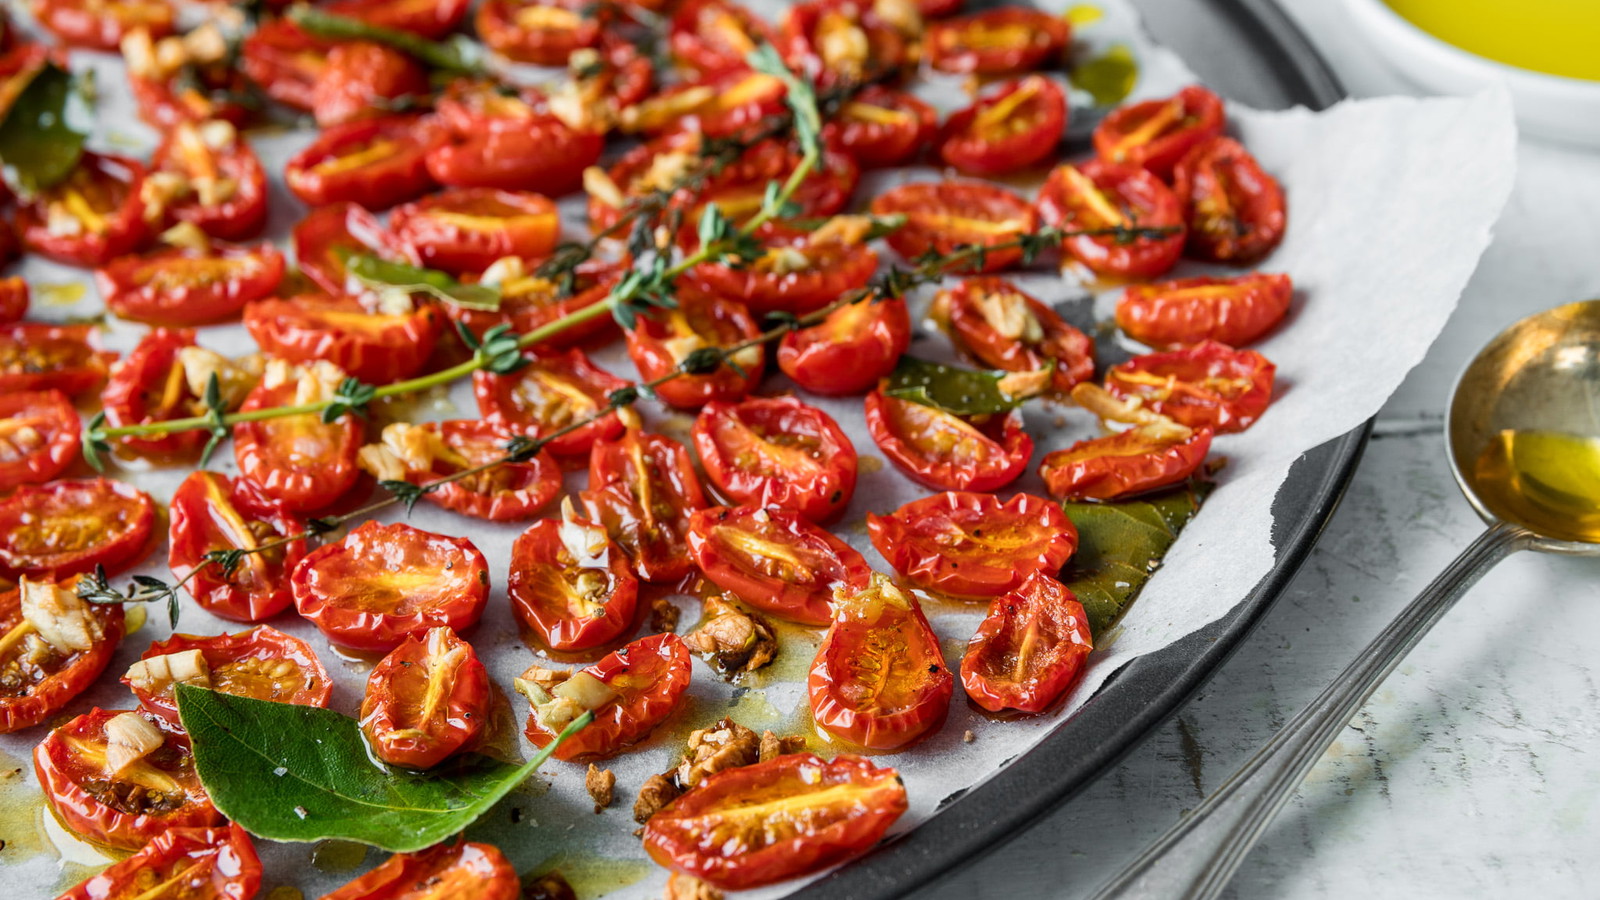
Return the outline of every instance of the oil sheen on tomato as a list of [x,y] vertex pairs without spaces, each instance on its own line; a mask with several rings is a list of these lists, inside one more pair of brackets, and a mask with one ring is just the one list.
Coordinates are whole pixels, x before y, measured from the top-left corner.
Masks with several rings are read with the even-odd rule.
[[1393,10],[1419,28],[1448,43],[1488,59],[1536,72],[1600,82],[1600,4],[1592,0],[1385,0]]
[[1482,500],[1497,515],[1524,523],[1547,536],[1573,541],[1600,542],[1600,438],[1548,431],[1505,430],[1496,435],[1476,462],[1473,481]]

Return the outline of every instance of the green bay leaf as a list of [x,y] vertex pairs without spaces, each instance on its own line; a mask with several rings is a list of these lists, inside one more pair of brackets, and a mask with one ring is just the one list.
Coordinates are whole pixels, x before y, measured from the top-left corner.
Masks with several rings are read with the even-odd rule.
[[1098,639],[1137,596],[1159,565],[1186,523],[1193,517],[1210,485],[1203,482],[1194,482],[1170,491],[1136,500],[1110,503],[1066,502],[1062,507],[1079,532],[1079,547],[1062,574],[1062,579],[1084,607],[1092,633]]
[[87,135],[92,130],[93,112],[85,81],[53,63],[46,63],[29,81],[0,120],[0,163],[6,183],[19,195],[31,197],[65,180],[79,164]]
[[906,355],[901,357],[884,388],[885,395],[936,408],[958,416],[980,415],[1007,412],[1020,406],[1025,398],[1012,396],[1000,390],[999,381],[1009,373],[963,368],[919,359]]
[[592,714],[581,716],[555,741],[520,766],[469,754],[422,774],[385,765],[373,758],[355,720],[323,708],[270,702],[179,684],[176,691],[181,720],[191,739],[197,773],[217,809],[255,836],[294,843],[342,838],[394,852],[415,852],[456,835],[531,776],[567,736],[587,724]]
[[367,287],[375,290],[396,289],[411,293],[423,293],[460,307],[493,311],[499,308],[502,295],[498,289],[488,285],[462,283],[445,272],[384,259],[370,253],[344,252],[343,257],[347,273]]

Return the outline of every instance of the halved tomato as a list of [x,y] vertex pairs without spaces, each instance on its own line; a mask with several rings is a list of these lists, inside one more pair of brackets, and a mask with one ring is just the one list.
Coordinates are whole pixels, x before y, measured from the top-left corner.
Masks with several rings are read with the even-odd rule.
[[448,190],[399,207],[391,213],[389,224],[397,242],[408,249],[409,255],[425,266],[453,272],[481,272],[497,260],[510,255],[527,259],[545,256],[555,247],[559,234],[559,220],[554,203],[540,194],[478,188]]
[[[158,328],[148,333],[115,369],[101,397],[106,423],[113,427],[142,425],[205,414],[206,407],[191,387],[179,353],[196,345],[192,329],[173,330]],[[116,440],[121,446],[134,453],[164,456],[181,456],[197,452],[209,437],[202,429],[150,436],[130,435]]]
[[444,140],[441,130],[430,121],[413,116],[386,116],[351,122],[328,129],[288,161],[284,175],[288,188],[303,202],[314,208],[347,201],[377,211],[426,193],[436,184],[424,160]]
[[695,513],[690,520],[688,548],[701,572],[714,584],[761,611],[808,625],[826,625],[832,621],[834,591],[865,589],[872,572],[861,554],[825,529],[789,510],[745,507],[713,507]]
[[265,353],[297,364],[325,360],[358,379],[371,384],[385,384],[408,378],[420,371],[433,349],[443,317],[431,305],[419,305],[407,312],[386,312],[371,310],[356,297],[304,294],[289,298],[270,298],[250,304],[244,311],[244,325]]
[[1186,252],[1199,259],[1243,266],[1260,260],[1281,242],[1286,228],[1285,198],[1282,188],[1237,141],[1219,136],[1197,146],[1184,156],[1174,171],[1173,190],[1184,210],[1184,219],[1189,231]]
[[1097,159],[1078,166],[1062,165],[1051,171],[1038,196],[1039,217],[1045,224],[1065,230],[1095,230],[1111,228],[1173,228],[1173,233],[1160,237],[1140,236],[1128,241],[1117,235],[1078,235],[1064,238],[1063,249],[1095,274],[1129,278],[1153,278],[1170,270],[1182,253],[1184,242],[1182,214],[1177,200],[1168,187],[1147,170],[1127,165],[1107,163]]
[[1195,473],[1204,462],[1213,434],[1210,428],[1192,429],[1186,438],[1179,433],[1153,433],[1142,426],[1104,437],[1081,441],[1047,455],[1041,464],[1040,473],[1052,495],[1067,500],[1116,500],[1180,483]]
[[[356,465],[364,431],[361,419],[349,412],[331,423],[324,423],[317,412],[237,423],[233,430],[235,456],[242,479],[257,491],[293,512],[315,511],[333,503],[353,487],[360,473]],[[240,412],[325,400],[342,380],[342,373],[302,372],[285,364],[271,365],[261,383],[248,395]]]
[[68,702],[91,686],[108,665],[125,633],[124,608],[119,604],[89,604],[76,600],[74,580],[59,585],[48,581],[43,584],[31,583],[25,589],[65,592],[65,604],[87,607],[88,623],[83,633],[56,645],[45,639],[23,615],[21,589],[15,588],[0,593],[0,734],[7,734],[40,724],[59,712]]
[[80,418],[70,399],[58,391],[23,391],[0,394],[0,491],[8,491],[23,484],[34,484],[49,481],[62,473],[81,451]]
[[434,627],[447,626],[459,632],[477,623],[487,601],[489,579],[485,559],[469,539],[426,532],[403,523],[383,525],[370,520],[340,539],[312,551],[293,569],[291,583],[297,610],[336,644],[360,650],[391,651],[410,636],[421,634]]
[[[749,148],[737,160],[706,181],[706,187],[688,205],[683,220],[687,223],[699,223],[705,205],[714,204],[732,223],[741,224],[756,214],[763,205],[769,182],[783,183],[798,165],[801,158],[797,149],[779,140],[765,140]],[[860,178],[860,171],[853,159],[842,153],[826,149],[820,162],[802,181],[790,198],[800,218],[821,218],[839,213],[847,206]]]
[[1058,504],[1027,494],[1018,494],[1004,502],[989,493],[948,492],[909,502],[888,515],[867,514],[868,529],[874,547],[899,574],[923,589],[963,598],[990,598],[1016,589],[1029,574],[1039,571],[1054,576],[1077,549],[1078,531]]
[[16,227],[27,249],[65,264],[86,267],[101,265],[114,258],[136,251],[150,239],[151,233],[146,221],[142,187],[147,174],[143,164],[130,158],[85,152],[70,176],[17,208]]
[[872,847],[907,808],[906,791],[895,769],[878,767],[864,758],[844,754],[826,761],[809,754],[792,754],[716,773],[649,819],[644,828],[644,848],[659,864],[696,876],[721,889],[738,890],[757,887],[812,872]]
[[565,761],[607,758],[644,739],[678,707],[691,680],[691,654],[681,638],[669,632],[642,638],[617,650],[568,678],[578,697],[569,699],[559,685],[548,703],[536,703],[525,728],[525,736],[537,747],[547,746],[584,707],[594,712],[594,720],[559,745],[553,757]]
[[811,231],[768,222],[755,233],[766,251],[755,260],[740,260],[735,266],[725,262],[707,262],[696,266],[684,275],[684,281],[702,292],[742,304],[753,313],[788,312],[799,316],[820,309],[851,291],[865,287],[877,270],[878,258],[865,239],[866,223],[850,218],[832,221],[844,223],[842,227],[826,225]]
[[1024,429],[1018,412],[982,417],[960,417],[937,408],[885,395],[881,388],[867,395],[864,408],[868,430],[877,445],[897,468],[916,481],[935,490],[994,491],[1010,483],[1023,473],[1033,453],[1033,442]]
[[981,95],[969,106],[952,114],[941,129],[937,153],[943,161],[966,174],[990,177],[1012,173],[1054,156],[1067,122],[1066,94],[1054,81],[1041,75],[1031,75],[1001,85],[995,90]]
[[[267,619],[291,605],[292,596],[286,577],[307,551],[305,542],[299,538],[267,550],[258,549],[264,544],[300,534],[304,526],[297,517],[261,497],[242,480],[237,481],[215,472],[197,471],[187,476],[174,493],[169,509],[169,568],[201,606],[215,615],[236,621],[253,622]],[[204,559],[207,552],[235,550],[248,550],[230,572]]]
[[138,852],[91,877],[60,896],[57,900],[136,900],[150,891],[172,886],[184,891],[183,900],[247,900],[256,896],[262,877],[262,868],[248,833],[234,823],[224,828],[172,828],[158,834]]
[[1041,713],[1062,697],[1077,679],[1093,646],[1086,613],[1072,592],[1049,574],[1033,571],[1017,588],[993,599],[986,617],[970,640],[961,665],[962,684],[968,698],[987,711],[998,712],[1009,709],[1025,713]]
[[183,123],[197,124],[209,121],[224,121],[240,127],[250,123],[258,108],[248,101],[253,85],[240,69],[225,58],[212,62],[192,62],[172,71],[155,58],[148,68],[129,62],[126,69],[128,85],[142,120],[156,129],[170,129]]
[[[906,260],[915,260],[932,251],[944,256],[969,245],[992,246],[1011,243],[1036,229],[1038,220],[1032,208],[1015,194],[992,185],[967,181],[946,181],[935,183],[915,183],[898,185],[872,199],[871,211],[876,216],[906,215],[906,224],[886,237],[889,244]],[[985,253],[980,265],[966,264],[952,267],[952,271],[994,272],[1012,267],[1022,260],[1022,249],[1009,247]]]
[[751,130],[769,117],[782,113],[787,90],[783,81],[773,75],[744,68],[727,70],[700,80],[681,83],[667,88],[622,111],[622,124],[626,130],[653,135],[679,131],[697,132],[708,137],[725,137]]
[[1224,112],[1221,98],[1203,87],[1192,84],[1171,97],[1132,104],[1115,110],[1103,119],[1093,132],[1093,143],[1100,159],[1113,165],[1128,165],[1145,169],[1162,179],[1169,179],[1176,164],[1193,148],[1221,134],[1224,126]]
[[668,39],[673,58],[682,66],[702,76],[710,76],[733,70],[748,68],[747,56],[762,42],[775,43],[775,35],[771,26],[742,5],[724,0],[690,0],[677,6],[669,24]]
[[629,427],[619,439],[596,441],[591,453],[588,488],[580,496],[590,518],[604,525],[611,536],[630,556],[633,570],[641,579],[653,582],[675,582],[693,570],[685,546],[689,515],[707,505],[686,447],[668,438]]
[[736,404],[714,401],[703,408],[691,429],[694,445],[709,480],[721,495],[738,504],[791,510],[815,522],[826,523],[841,515],[853,496],[857,473],[857,455],[852,443],[835,421],[823,411],[791,397],[750,398]]
[[[676,308],[656,310],[639,318],[635,328],[626,334],[628,353],[644,382],[678,371],[695,351],[713,348],[727,348],[759,336],[760,331],[749,312],[740,304],[694,291],[680,291]],[[711,401],[735,401],[747,395],[760,378],[765,365],[764,347],[758,344],[740,351],[728,362],[720,363],[706,373],[684,374],[656,386],[655,391],[666,404],[682,409],[696,409]]]
[[357,19],[380,27],[409,32],[430,40],[441,40],[454,31],[465,20],[470,4],[469,0],[335,0],[325,5],[328,12]]
[[338,203],[316,208],[292,228],[292,241],[298,268],[317,285],[334,296],[365,293],[365,288],[348,274],[346,258],[351,253],[369,254],[385,260],[404,260],[405,252],[371,212],[354,203]]
[[172,34],[175,28],[175,11],[169,0],[33,0],[31,8],[38,22],[68,45],[103,51],[116,51],[123,37],[136,29],[144,29],[156,38]]
[[604,145],[604,133],[574,130],[552,115],[537,114],[530,118],[502,122],[487,118],[466,129],[457,126],[443,142],[427,150],[426,172],[440,184],[462,188],[495,188],[505,190],[536,192],[551,197],[560,197],[581,187],[583,170],[597,162]]
[[387,115],[387,108],[397,99],[426,97],[432,93],[427,70],[415,58],[392,47],[371,40],[341,41],[328,51],[327,62],[312,92],[312,108],[316,124],[324,129]]
[[412,635],[385,656],[370,673],[360,712],[360,726],[378,758],[391,765],[417,769],[433,767],[455,753],[475,746],[487,725],[490,712],[490,686],[487,672],[471,645],[459,638],[449,627],[430,628],[425,635]]
[[615,191],[590,191],[586,206],[591,232],[600,234],[619,227],[622,218],[641,197],[657,191],[677,191],[690,175],[700,171],[707,165],[702,158],[703,137],[696,132],[672,132],[649,139],[627,151],[605,171],[606,178],[599,182],[614,187]]
[[1071,30],[1066,18],[1035,9],[1017,6],[1003,6],[929,24],[924,37],[926,54],[932,67],[938,71],[992,76],[1016,74],[1040,68],[1063,53],[1070,42]]
[[315,86],[322,76],[331,42],[314,38],[285,18],[260,23],[241,42],[240,66],[250,79],[272,99],[298,110],[308,112],[312,109]]
[[967,279],[953,289],[940,292],[935,299],[932,315],[942,324],[957,347],[988,368],[1017,372],[1036,372],[1053,366],[1050,381],[1053,390],[1063,393],[1094,375],[1094,341],[1084,333],[1065,322],[1057,312],[999,277],[987,276]]
[[184,654],[188,666],[196,653],[203,661],[204,677],[185,680],[218,692],[272,702],[327,707],[334,686],[312,647],[303,640],[264,625],[242,632],[209,636],[175,634],[163,641],[153,643],[121,679],[131,690],[144,709],[174,729],[182,730],[169,662],[169,655]]
[[220,826],[225,822],[201,786],[187,736],[155,726],[163,741],[157,749],[112,772],[107,725],[122,715],[141,716],[148,724],[157,721],[146,713],[97,709],[75,718],[51,732],[34,750],[34,771],[49,806],[64,825],[90,841],[122,849],[137,849],[169,829]]
[[173,127],[151,160],[151,172],[143,185],[147,201],[159,204],[167,218],[194,225],[215,239],[241,242],[258,236],[266,225],[268,188],[265,171],[253,149],[231,124],[219,120],[192,124],[184,122]]
[[19,576],[64,578],[94,570],[99,565],[113,573],[134,566],[150,552],[156,507],[149,495],[127,484],[100,477],[22,486],[0,502],[0,574],[16,580]]
[[[623,268],[619,263],[601,260],[587,260],[576,268],[569,288],[555,280],[538,277],[536,264],[510,263],[514,270],[497,281],[502,300],[495,311],[477,310],[449,304],[445,310],[453,321],[480,337],[495,325],[506,324],[519,335],[532,333],[570,315],[603,302],[622,276]],[[589,320],[565,328],[531,348],[540,353],[551,352],[612,335],[618,331],[614,318],[609,315],[597,315]]]
[[604,17],[585,13],[580,4],[571,0],[555,0],[551,2],[524,3],[513,0],[485,0],[476,11],[475,31],[490,48],[512,60],[544,66],[566,66],[573,51],[598,46],[606,23]]
[[824,126],[824,135],[864,168],[881,168],[907,164],[931,143],[938,127],[938,114],[934,108],[907,92],[878,85],[866,88],[842,105],[837,116]]
[[572,516],[562,519],[543,519],[530,526],[513,544],[508,590],[513,610],[521,624],[531,630],[544,645],[555,651],[580,651],[602,646],[616,640],[632,628],[637,608],[638,582],[628,567],[628,558],[619,546],[610,540],[604,527]]
[[876,574],[866,588],[836,595],[833,621],[824,637],[808,676],[808,695],[814,723],[836,737],[862,747],[886,751],[897,751],[938,730],[947,714],[955,680],[943,660],[939,642],[915,598]]
[[[615,439],[624,427],[614,410],[595,418],[609,403],[609,394],[632,384],[595,366],[581,350],[571,349],[564,353],[524,354],[527,364],[511,374],[501,375],[481,370],[473,374],[473,388],[481,416],[499,423],[508,431],[536,438],[550,438],[544,449],[561,457],[586,457],[595,441]],[[576,428],[560,435],[556,433],[578,424]]]
[[[446,483],[424,496],[429,502],[467,516],[494,521],[516,521],[532,518],[562,491],[562,470],[551,454],[541,451],[525,461],[503,462],[487,470]],[[404,465],[404,480],[417,485],[427,485],[465,470],[506,458],[511,433],[500,422],[488,420],[453,420],[415,425],[393,423],[384,430],[384,444],[394,450]]]
[[17,323],[0,327],[0,394],[26,391],[57,390],[70,396],[82,394],[101,386],[118,355],[99,349],[98,331],[93,325],[57,325],[37,323]]
[[813,393],[831,396],[865,393],[889,374],[911,342],[911,325],[906,303],[902,298],[875,296],[837,309],[816,325],[792,331],[784,336],[777,351],[778,367],[802,388]]
[[1239,347],[1256,341],[1276,327],[1290,309],[1294,289],[1289,275],[1255,273],[1233,278],[1196,277],[1129,286],[1116,306],[1117,325],[1133,339],[1157,348],[1181,347],[1209,340]]
[[353,881],[323,896],[320,900],[452,900],[471,896],[475,900],[519,900],[520,886],[516,871],[500,851],[487,843],[459,843],[441,844],[415,854],[397,854]]
[[121,318],[159,326],[182,327],[212,323],[237,316],[248,304],[269,297],[278,289],[286,270],[283,255],[270,242],[247,247],[215,246],[204,249],[171,248],[135,255],[122,256],[95,270],[96,284],[108,308]]
[[1187,348],[1138,356],[1107,371],[1106,388],[1113,394],[1192,428],[1209,428],[1218,434],[1244,431],[1265,411],[1272,399],[1275,366],[1260,354],[1250,350],[1235,350],[1219,343],[1208,341]]
[[808,0],[789,7],[780,27],[778,46],[787,64],[820,85],[827,86],[843,82],[860,82],[891,73],[909,61],[912,50],[904,36],[878,12],[876,4],[847,0]]

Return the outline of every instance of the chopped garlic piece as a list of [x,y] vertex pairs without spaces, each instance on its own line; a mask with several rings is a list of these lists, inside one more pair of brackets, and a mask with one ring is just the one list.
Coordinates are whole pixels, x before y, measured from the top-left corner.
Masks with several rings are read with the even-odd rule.
[[917,37],[923,33],[924,27],[922,15],[916,3],[911,0],[873,0],[873,11],[876,15],[896,31],[907,37]]
[[827,69],[849,75],[860,74],[870,53],[870,45],[865,31],[845,15],[835,10],[830,10],[822,15],[816,28],[816,41],[821,59]]
[[47,231],[51,236],[60,237],[67,237],[80,235],[85,231],[84,223],[64,205],[58,202],[50,202],[47,207]]
[[135,712],[126,712],[109,719],[104,726],[106,745],[105,759],[108,771],[113,776],[119,775],[143,758],[163,745],[165,737],[160,730],[146,718]]
[[709,346],[704,338],[696,332],[665,339],[661,342],[675,362],[682,363],[693,351]]
[[173,247],[192,250],[198,252],[204,252],[210,249],[211,244],[210,237],[202,230],[191,222],[180,222],[161,232],[160,237],[161,242]]
[[626,203],[623,193],[606,171],[598,166],[588,166],[583,173],[583,189],[598,202],[615,209],[621,209]]
[[104,637],[103,627],[98,617],[93,614],[89,603],[81,598],[74,591],[64,589],[51,581],[37,581],[24,576],[19,580],[21,615],[49,645],[64,654],[89,650]]
[[578,566],[588,568],[605,567],[609,565],[608,557],[609,535],[603,527],[579,518],[571,497],[563,498],[561,509],[562,519],[558,532],[563,545]]
[[403,288],[391,286],[378,292],[376,296],[375,310],[378,314],[397,316],[409,315],[415,311],[415,305],[410,292]]
[[1144,433],[1156,440],[1187,440],[1193,433],[1191,429],[1165,416],[1144,407],[1140,398],[1120,399],[1096,384],[1085,382],[1074,386],[1071,392],[1071,399],[1101,419],[1135,425]]
[[320,402],[334,395],[346,376],[337,366],[324,360],[317,360],[307,367],[300,369],[293,404],[300,405]]
[[1032,345],[1043,339],[1043,329],[1024,295],[1017,291],[1008,289],[977,290],[974,304],[987,323],[1002,337]]
[[120,42],[120,48],[125,60],[128,72],[133,76],[150,80],[157,80],[162,77],[155,65],[154,43],[147,28],[137,28],[125,34]]
[[650,167],[635,181],[635,187],[641,191],[670,190],[678,187],[698,162],[699,157],[696,153],[688,150],[681,150],[657,155],[651,160]]
[[124,678],[131,687],[154,694],[165,692],[172,684],[183,683],[203,687],[211,687],[209,666],[201,649],[193,649],[165,654],[140,660],[129,666]]
[[367,444],[359,449],[357,462],[360,469],[367,472],[380,481],[404,481],[407,473],[404,462],[383,444]]
[[217,25],[212,22],[206,22],[191,30],[180,39],[187,62],[202,64],[221,62],[228,55],[228,42]]
[[204,122],[197,126],[198,135],[207,148],[214,150],[224,150],[233,147],[237,140],[237,131],[233,124],[225,120],[219,119],[213,119]]
[[[496,260],[487,267],[480,276],[479,283],[488,286],[502,287],[508,283],[524,278],[526,274],[526,268],[524,262],[520,257],[512,256],[506,256]],[[586,169],[585,178],[587,184],[588,173]]]
[[1010,372],[998,379],[996,386],[1005,395],[1015,398],[1026,398],[1036,396],[1044,392],[1051,384],[1054,368],[1046,367],[1035,370],[1023,372]]
[[211,375],[216,374],[224,403],[230,409],[237,408],[261,378],[263,363],[259,354],[251,354],[234,361],[208,348],[190,346],[179,349],[178,362],[182,368],[187,386],[191,394],[202,398]]
[[810,234],[811,244],[832,243],[844,245],[863,244],[873,225],[873,217],[865,215],[837,215],[830,218]]
[[761,269],[780,276],[805,271],[811,267],[811,259],[799,249],[791,246],[770,247],[758,263]]

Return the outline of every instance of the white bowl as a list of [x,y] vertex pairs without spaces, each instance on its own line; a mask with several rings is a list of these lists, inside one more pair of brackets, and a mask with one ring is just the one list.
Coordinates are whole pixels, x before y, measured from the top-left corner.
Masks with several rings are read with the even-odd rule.
[[1346,8],[1370,41],[1398,72],[1423,87],[1443,94],[1471,93],[1495,84],[1503,84],[1512,96],[1518,122],[1525,134],[1590,147],[1600,147],[1600,82],[1539,73],[1490,60],[1447,43],[1413,25],[1380,0],[1345,0]]

